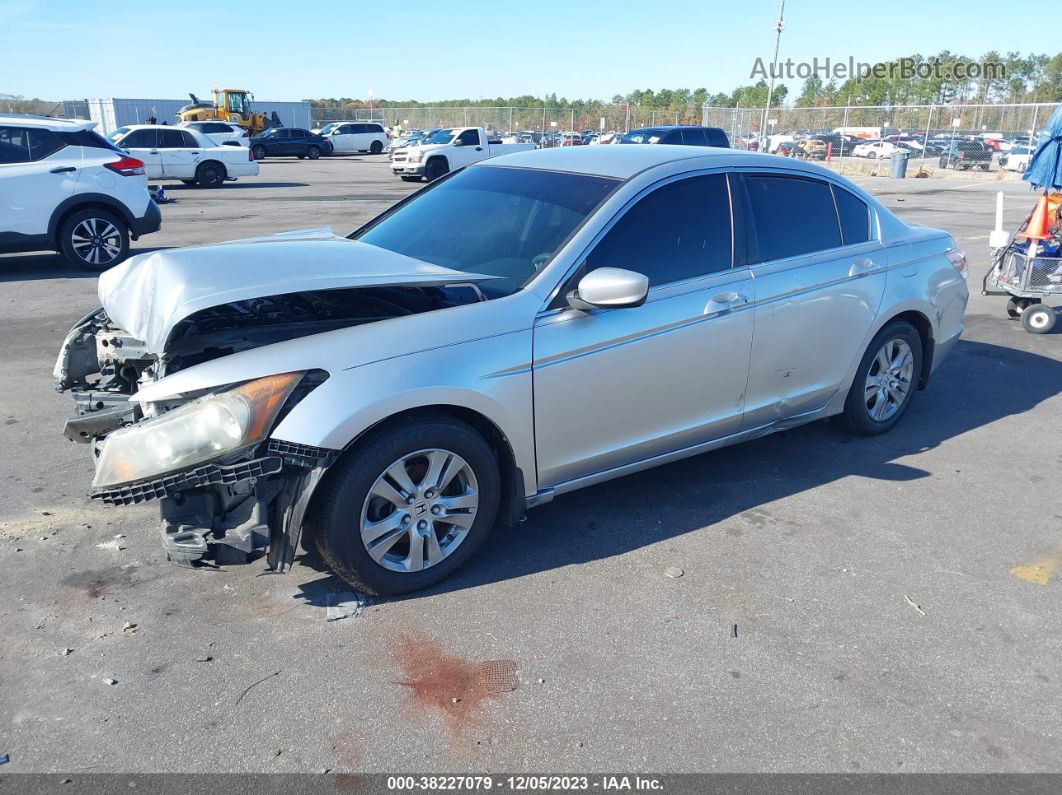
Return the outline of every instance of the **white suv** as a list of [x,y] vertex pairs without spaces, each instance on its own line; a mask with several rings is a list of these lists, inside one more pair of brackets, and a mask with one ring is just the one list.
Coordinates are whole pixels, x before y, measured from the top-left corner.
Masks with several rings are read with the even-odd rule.
[[94,271],[103,271],[127,258],[130,240],[160,229],[161,213],[149,194],[143,162],[120,151],[93,131],[94,122],[19,115],[0,115],[0,253],[52,250],[62,253],[71,264]]
[[219,121],[198,121],[196,122],[183,122],[178,126],[198,131],[207,137],[216,145],[223,145],[231,141],[245,147],[249,147],[249,132],[237,124]]

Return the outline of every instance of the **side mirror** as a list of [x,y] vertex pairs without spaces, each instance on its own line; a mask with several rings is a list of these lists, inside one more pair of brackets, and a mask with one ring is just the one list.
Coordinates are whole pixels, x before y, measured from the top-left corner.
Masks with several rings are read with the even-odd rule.
[[465,145],[463,141],[459,138],[454,140],[453,145],[456,147],[463,146]]
[[649,286],[648,276],[628,270],[603,266],[594,270],[584,276],[579,282],[577,288],[568,294],[567,301],[571,307],[583,311],[595,308],[623,308],[640,306],[646,302]]

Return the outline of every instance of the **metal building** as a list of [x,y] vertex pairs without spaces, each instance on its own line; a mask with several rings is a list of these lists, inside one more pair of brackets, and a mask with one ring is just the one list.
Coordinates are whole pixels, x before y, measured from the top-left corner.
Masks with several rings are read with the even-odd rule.
[[[134,124],[145,124],[153,114],[159,123],[176,124],[179,110],[190,103],[190,99],[139,99],[117,98],[93,98],[84,101],[87,105],[88,118],[97,122],[97,131],[105,135],[118,127]],[[280,102],[254,99],[252,103],[253,110],[270,115],[275,110],[283,125],[308,129],[311,123],[309,103],[304,101],[292,102]],[[72,101],[64,104],[81,108],[81,102]]]

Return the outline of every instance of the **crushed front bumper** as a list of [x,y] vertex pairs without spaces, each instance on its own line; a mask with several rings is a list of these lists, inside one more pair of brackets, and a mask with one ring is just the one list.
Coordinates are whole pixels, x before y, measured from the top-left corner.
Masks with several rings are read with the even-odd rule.
[[282,572],[291,567],[312,493],[325,472],[334,463],[340,451],[272,439],[255,449],[241,452],[239,461],[228,457],[160,477],[117,486],[93,489],[89,496],[111,505],[137,504],[156,499],[160,501],[162,545],[170,561],[191,567],[209,561],[225,564],[245,562],[257,551],[268,547],[269,567]]

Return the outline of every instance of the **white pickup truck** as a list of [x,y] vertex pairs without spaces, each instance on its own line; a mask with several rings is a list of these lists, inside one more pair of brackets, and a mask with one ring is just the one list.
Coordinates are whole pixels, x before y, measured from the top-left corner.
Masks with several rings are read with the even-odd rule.
[[418,146],[399,149],[392,153],[391,172],[406,181],[419,181],[424,177],[430,182],[452,171],[492,157],[535,149],[535,144],[504,144],[496,140],[489,140],[486,131],[479,127],[458,127],[437,130]]

